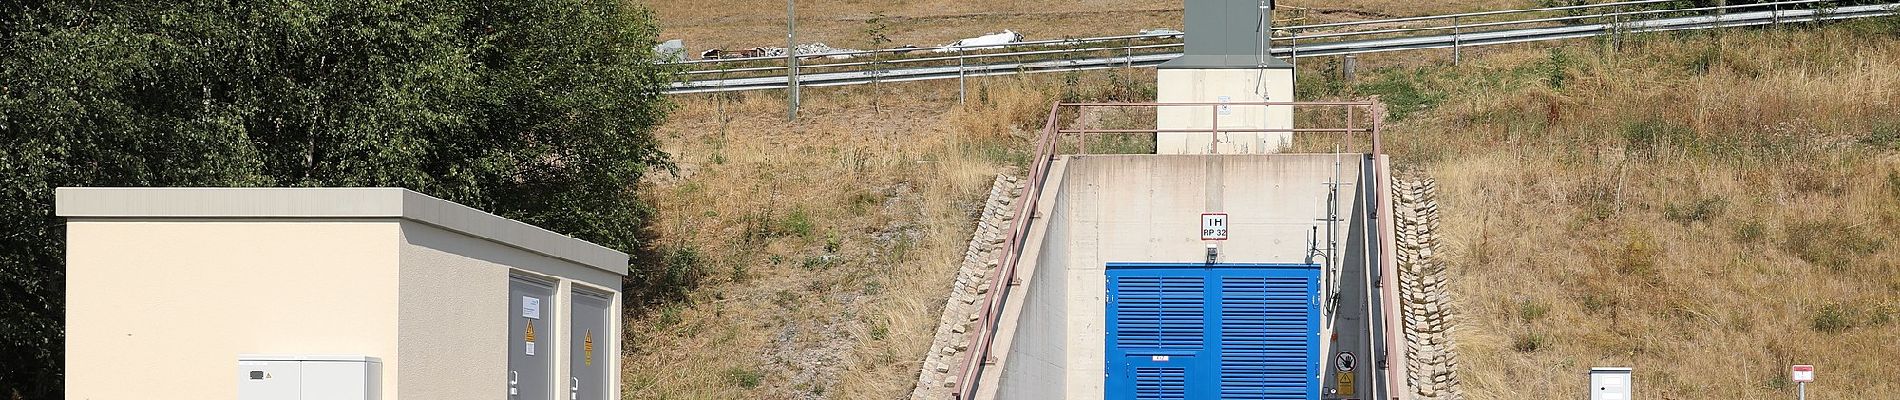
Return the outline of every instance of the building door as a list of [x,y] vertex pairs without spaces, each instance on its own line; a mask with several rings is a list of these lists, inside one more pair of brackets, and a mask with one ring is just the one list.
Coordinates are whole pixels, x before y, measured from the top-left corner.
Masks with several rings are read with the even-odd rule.
[[1314,400],[1319,398],[1318,363],[1319,333],[1318,265],[1251,264],[1116,264],[1109,264],[1106,315],[1107,400],[1234,399]]
[[553,400],[554,394],[552,378],[554,374],[554,352],[558,341],[554,333],[554,283],[538,279],[520,276],[510,276],[510,319],[508,337],[508,400]]
[[605,400],[610,398],[609,391],[611,357],[616,356],[611,351],[611,340],[615,340],[607,324],[611,319],[609,314],[611,310],[610,295],[576,287],[572,295],[572,309],[570,337],[570,372],[569,389],[571,400]]
[[1205,397],[1204,385],[1193,384],[1190,379],[1204,379],[1207,375],[1201,357],[1206,348],[1205,270],[1198,269],[1150,270],[1111,270],[1109,277],[1107,358],[1109,375],[1107,382],[1108,400],[1175,400]]

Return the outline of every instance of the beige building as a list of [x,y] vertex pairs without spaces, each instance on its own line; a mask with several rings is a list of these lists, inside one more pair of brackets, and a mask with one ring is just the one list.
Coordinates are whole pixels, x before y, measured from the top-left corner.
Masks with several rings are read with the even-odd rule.
[[[1188,131],[1157,133],[1157,154],[1277,154],[1293,143],[1293,107],[1285,105],[1222,105],[1218,106],[1166,106],[1157,108],[1157,128],[1163,130]],[[1277,103],[1294,101],[1294,69],[1282,61],[1268,58],[1272,61],[1266,67],[1204,68],[1191,66],[1175,67],[1165,65],[1157,71],[1157,101],[1163,103]],[[1261,130],[1282,130],[1277,132],[1261,132]]]
[[1270,55],[1270,38],[1273,2],[1269,0],[1186,0],[1182,3],[1186,32],[1182,55],[1157,66],[1157,101],[1161,103],[1202,103],[1210,105],[1160,107],[1156,117],[1157,129],[1165,131],[1157,134],[1157,154],[1267,154],[1281,152],[1292,143],[1293,109],[1285,105],[1241,105],[1245,103],[1282,103],[1294,101],[1295,66]]
[[[507,400],[618,399],[621,321],[619,289],[629,260],[622,252],[400,188],[60,188],[57,194],[57,214],[68,219],[66,389],[69,400],[174,399],[209,400],[283,398],[267,394],[294,378],[297,368],[270,370],[286,360],[372,361],[365,398]],[[329,384],[306,380],[305,389]]]

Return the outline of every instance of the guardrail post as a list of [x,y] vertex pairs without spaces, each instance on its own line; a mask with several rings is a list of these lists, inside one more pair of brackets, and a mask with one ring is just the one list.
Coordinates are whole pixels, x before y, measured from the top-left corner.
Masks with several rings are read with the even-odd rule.
[[1453,62],[1454,66],[1459,65],[1461,60],[1461,25],[1459,17],[1452,17],[1453,47]]
[[1125,42],[1126,57],[1124,61],[1124,68],[1127,69],[1132,67],[1132,62],[1134,46],[1134,39],[1129,37]]
[[958,69],[959,91],[958,93],[959,105],[964,104],[966,91],[965,66],[964,50],[962,46],[957,47],[959,67]]
[[800,99],[798,77],[799,70],[796,49],[795,22],[795,0],[787,0],[787,30],[788,46],[786,50],[787,55],[788,111],[788,121],[796,121]]
[[1716,0],[1716,18],[1714,22],[1714,27],[1718,29],[1722,27],[1725,19],[1728,8],[1728,0]]
[[1620,51],[1620,39],[1622,28],[1622,22],[1621,17],[1626,6],[1618,5],[1612,12],[1611,34],[1612,40],[1612,46],[1611,50],[1613,55]]
[[1350,54],[1346,54],[1342,56],[1342,81],[1346,84],[1350,84],[1356,81],[1356,68],[1357,60],[1356,55]]
[[[1293,67],[1293,75],[1297,82],[1298,70],[1298,39],[1301,33],[1296,29],[1289,29],[1289,43],[1290,55],[1288,61]],[[1268,54],[1270,55],[1271,51],[1269,46]],[[1185,52],[1185,44],[1184,47]]]

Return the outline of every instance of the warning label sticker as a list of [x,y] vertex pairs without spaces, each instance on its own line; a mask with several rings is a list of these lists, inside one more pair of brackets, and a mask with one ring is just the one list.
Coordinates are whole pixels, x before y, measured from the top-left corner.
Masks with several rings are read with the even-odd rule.
[[535,331],[533,321],[528,321],[524,334],[524,340],[525,344],[524,348],[525,354],[531,356],[535,355],[535,344],[536,340],[535,335]]

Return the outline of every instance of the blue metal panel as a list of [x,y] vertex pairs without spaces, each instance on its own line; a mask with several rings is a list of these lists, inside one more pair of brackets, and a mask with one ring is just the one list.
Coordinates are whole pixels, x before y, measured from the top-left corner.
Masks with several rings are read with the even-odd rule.
[[1122,317],[1114,344],[1126,351],[1184,350],[1193,351],[1202,348],[1204,336],[1204,276],[1128,276],[1117,280],[1119,288],[1115,314]]
[[1318,399],[1318,266],[1298,264],[1116,264],[1108,264],[1107,366],[1106,399],[1113,400],[1177,399]]
[[1144,367],[1135,369],[1135,399],[1142,400],[1186,400],[1186,392],[1185,368],[1174,368]]
[[1220,394],[1223,399],[1305,399],[1318,390],[1313,372],[1317,367],[1316,311],[1310,307],[1311,280],[1297,277],[1222,276],[1220,286],[1220,313],[1218,323],[1220,330]]

